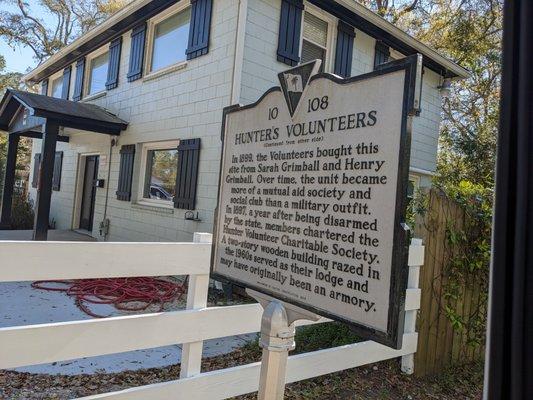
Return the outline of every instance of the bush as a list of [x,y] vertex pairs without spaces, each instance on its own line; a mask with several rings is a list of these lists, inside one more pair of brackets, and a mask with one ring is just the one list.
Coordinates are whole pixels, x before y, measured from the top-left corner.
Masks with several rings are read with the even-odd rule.
[[337,322],[331,322],[314,325],[304,326],[297,329],[295,338],[296,346],[295,353],[301,353],[320,350],[322,349],[341,346],[361,341],[357,335],[353,333],[347,325]]
[[34,219],[34,205],[32,200],[28,196],[20,194],[14,194],[13,198],[12,213],[11,229],[16,230],[20,230],[33,229]]

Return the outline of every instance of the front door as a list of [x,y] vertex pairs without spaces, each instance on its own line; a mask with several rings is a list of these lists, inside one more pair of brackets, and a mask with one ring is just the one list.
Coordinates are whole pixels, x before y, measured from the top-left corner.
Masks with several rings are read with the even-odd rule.
[[99,156],[95,155],[91,155],[86,157],[84,178],[82,190],[82,194],[80,218],[80,224],[79,228],[92,231],[93,224],[96,190],[96,181],[98,174],[98,166]]

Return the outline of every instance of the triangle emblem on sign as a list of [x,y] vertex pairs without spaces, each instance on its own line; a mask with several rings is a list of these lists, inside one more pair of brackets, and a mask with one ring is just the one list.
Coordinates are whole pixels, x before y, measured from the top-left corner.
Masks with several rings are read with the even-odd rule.
[[310,80],[310,78],[318,72],[321,64],[321,60],[317,59],[282,72],[277,75],[279,79],[282,91],[284,95],[291,117],[294,115],[305,90]]

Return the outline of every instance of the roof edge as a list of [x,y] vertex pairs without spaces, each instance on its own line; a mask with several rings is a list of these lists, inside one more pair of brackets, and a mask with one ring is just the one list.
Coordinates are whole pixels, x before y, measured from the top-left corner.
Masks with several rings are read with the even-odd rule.
[[470,72],[456,63],[441,55],[431,48],[413,37],[406,32],[396,26],[361,4],[353,0],[334,0],[336,1],[368,21],[399,39],[418,51],[424,56],[432,59],[449,71],[453,73],[456,77],[464,79],[470,77]]
[[[433,60],[445,69],[449,71],[456,77],[464,79],[470,77],[470,72],[456,63],[441,55],[434,50],[386,20],[371,10],[354,0],[335,0],[333,1],[345,7],[377,27],[397,38],[419,52],[424,56]],[[39,83],[34,78],[53,65],[67,55],[74,52],[77,48],[91,40],[114,25],[138,10],[152,2],[152,0],[135,0],[100,24],[81,36],[73,42],[66,46],[28,73],[23,76],[23,81],[28,82]]]
[[115,24],[151,2],[153,0],[135,0],[122,9],[118,11],[101,23],[82,35],[71,43],[61,49],[31,71],[23,76],[22,78],[24,82],[33,82],[38,83],[32,79],[47,68],[51,66],[58,61],[64,56],[75,51],[79,46],[87,42],[95,37],[99,34],[111,28]]

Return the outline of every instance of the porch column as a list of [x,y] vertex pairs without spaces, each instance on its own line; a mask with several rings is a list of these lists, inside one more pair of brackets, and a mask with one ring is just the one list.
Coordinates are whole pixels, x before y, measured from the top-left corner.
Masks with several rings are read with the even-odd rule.
[[17,134],[9,134],[8,143],[8,149],[6,163],[6,167],[4,183],[2,202],[0,222],[0,230],[6,230],[11,228],[12,204],[14,188],[17,155],[20,136]]
[[43,241],[47,240],[47,235],[49,223],[50,208],[51,202],[53,173],[57,139],[58,139],[59,126],[57,122],[47,120],[43,127],[43,132],[41,158],[35,208],[35,217],[33,233],[33,240]]

